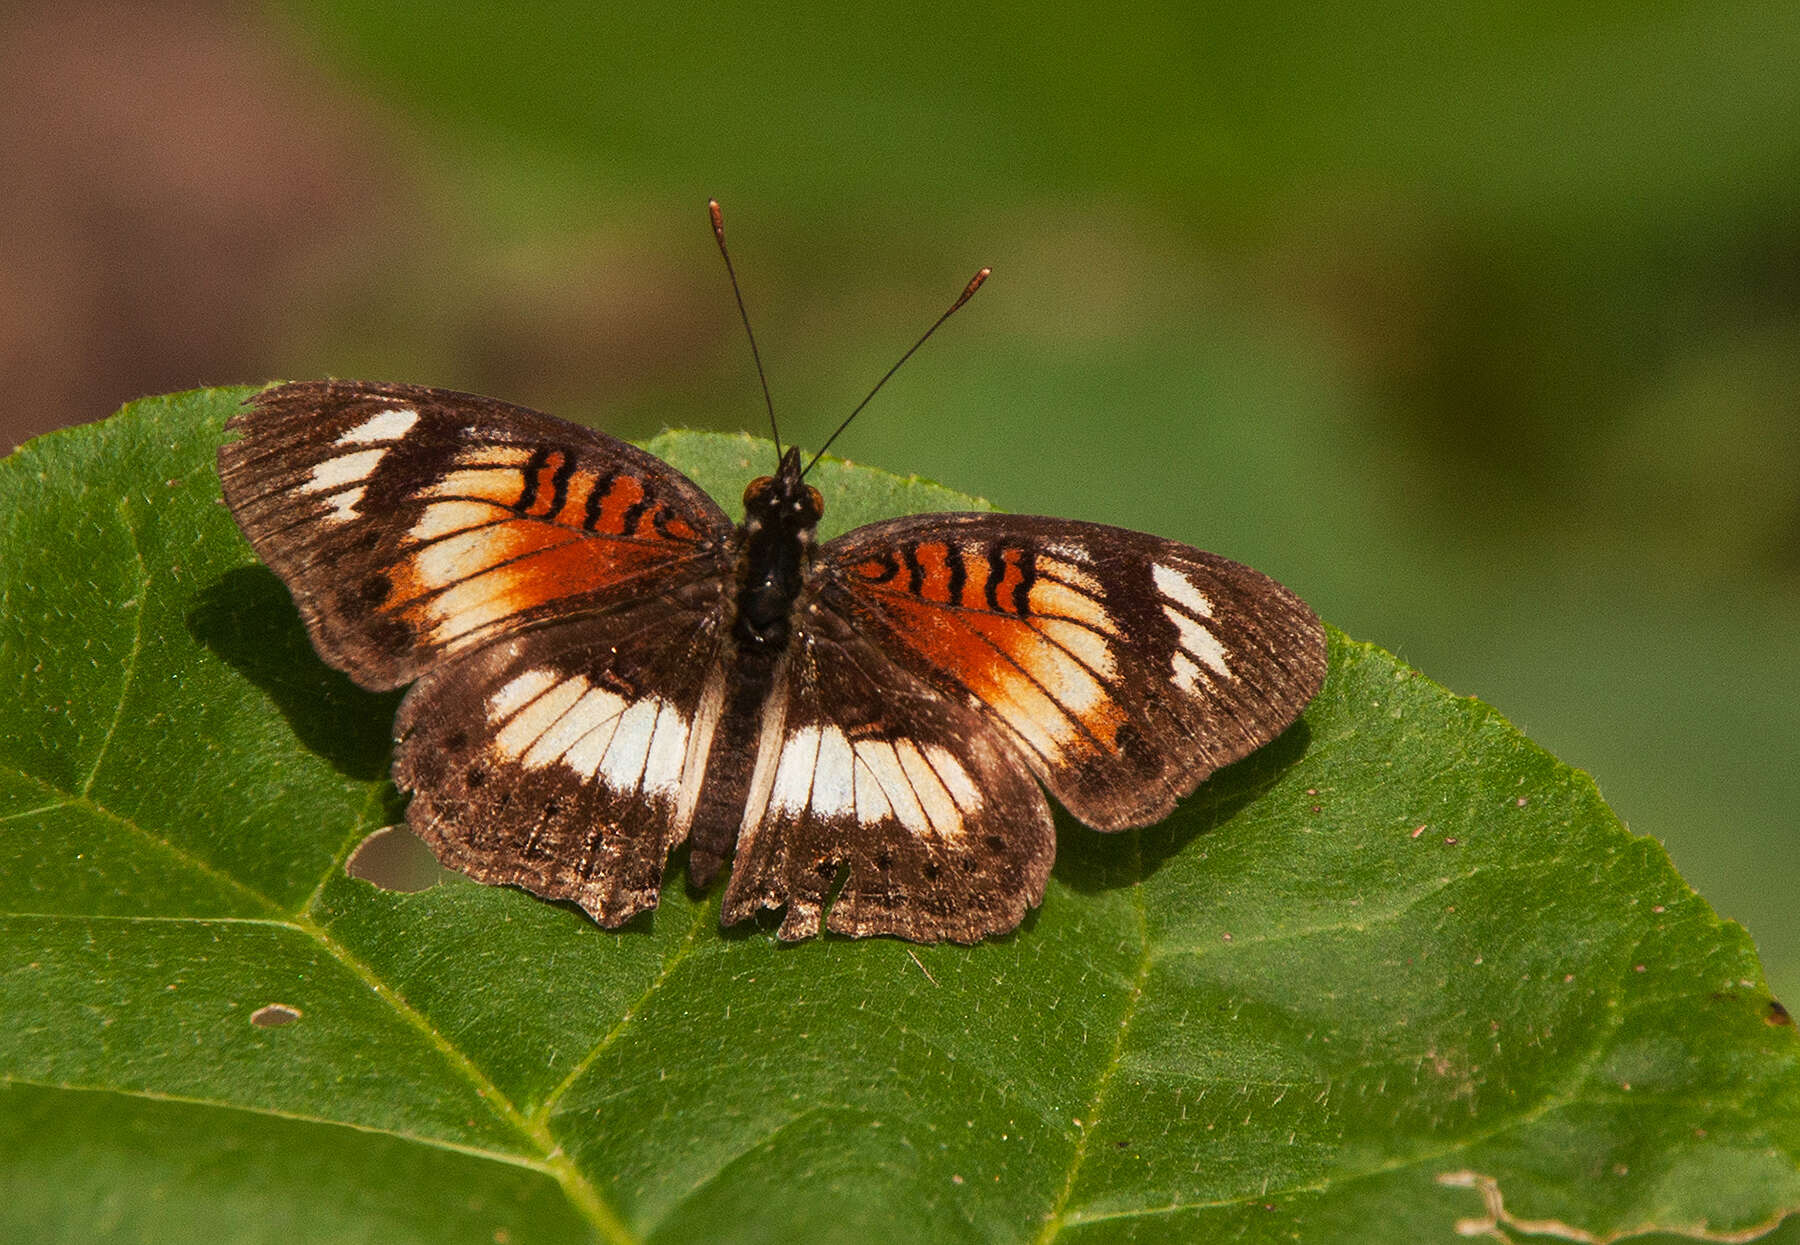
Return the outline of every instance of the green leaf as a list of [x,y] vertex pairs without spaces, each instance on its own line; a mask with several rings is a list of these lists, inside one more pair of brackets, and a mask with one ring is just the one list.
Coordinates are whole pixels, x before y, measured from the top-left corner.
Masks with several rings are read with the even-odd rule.
[[[394,697],[363,694],[313,656],[283,588],[253,560],[219,501],[212,455],[241,389],[141,401],[111,421],[34,441],[0,468],[0,1237],[25,1240],[536,1241],[1169,1239],[1437,1241],[1528,1232],[1747,1234],[1800,1206],[1800,1043],[1766,988],[1750,942],[1680,881],[1657,844],[1628,834],[1593,789],[1478,702],[1456,698],[1380,650],[1333,635],[1332,676],[1300,727],[1207,785],[1160,827],[1104,837],[1065,820],[1050,894],[1016,936],[972,948],[828,939],[782,948],[767,929],[718,930],[716,899],[672,881],[653,920],[609,934],[567,907],[457,879],[412,894],[382,890],[342,870],[357,843],[401,814],[384,772]],[[966,501],[935,487],[836,464],[820,479],[837,524]],[[728,500],[773,460],[764,442],[672,433],[654,446]],[[278,1027],[252,1019],[272,1003],[299,1014]]]

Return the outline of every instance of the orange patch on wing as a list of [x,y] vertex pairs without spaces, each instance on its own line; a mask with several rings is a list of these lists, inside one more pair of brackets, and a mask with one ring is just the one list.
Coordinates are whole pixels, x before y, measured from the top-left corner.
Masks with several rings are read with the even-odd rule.
[[570,537],[556,529],[539,524],[511,520],[454,534],[426,545],[414,552],[395,572],[390,602],[402,605],[417,598],[484,575],[499,565],[546,548],[569,543]]
[[[1025,622],[988,614],[969,617],[967,625],[983,634],[1015,667],[1056,706],[1057,718],[1044,723],[1046,729],[1056,734],[1072,718],[1101,743],[1114,747],[1118,729],[1125,717],[1122,707],[1110,696],[1104,683],[1074,655]],[[1064,745],[1093,742],[1077,731],[1070,731]]]
[[1022,551],[1016,547],[1008,547],[1002,553],[1003,570],[1001,579],[995,590],[995,597],[1002,612],[1015,613],[1014,606],[1018,589],[1024,582],[1024,575],[1021,567]]
[[547,453],[542,464],[533,474],[534,495],[530,509],[525,512],[535,517],[549,517],[555,500],[555,477],[566,461],[566,455],[560,450]]
[[591,472],[582,471],[571,474],[564,503],[553,517],[555,523],[563,527],[579,529],[584,527],[589,495],[597,484],[597,476]]
[[563,534],[560,529],[531,525],[529,529],[550,535],[538,549],[458,583],[408,611],[414,624],[431,628],[435,642],[446,643],[559,600],[603,590],[634,574],[644,564],[661,559],[659,554],[622,543],[602,546]]
[[[672,516],[662,521],[661,529],[671,537],[682,540],[696,540],[699,534],[684,520],[677,516]],[[658,511],[662,511],[659,503]]]
[[914,555],[924,573],[917,596],[924,600],[940,604],[953,604],[950,595],[949,547],[943,541],[921,542],[914,549]]
[[990,574],[990,568],[986,555],[979,550],[964,552],[965,579],[959,603],[963,608],[985,611],[989,609],[986,592]]
[[595,525],[593,530],[601,534],[619,536],[626,535],[624,519],[626,512],[645,498],[646,491],[642,482],[634,476],[622,474],[614,477],[602,498]]
[[955,614],[895,593],[888,601],[901,640],[980,699],[1050,764],[1060,763],[1069,750],[1113,745],[1125,714],[1097,679],[1078,662],[1022,621],[990,612]]

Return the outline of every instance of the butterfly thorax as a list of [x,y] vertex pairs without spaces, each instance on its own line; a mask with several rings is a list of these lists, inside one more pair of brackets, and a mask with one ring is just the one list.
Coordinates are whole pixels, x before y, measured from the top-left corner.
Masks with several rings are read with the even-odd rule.
[[733,633],[743,651],[773,655],[783,650],[789,637],[792,608],[801,590],[824,504],[818,491],[804,483],[798,448],[790,447],[782,458],[777,474],[754,479],[744,493],[745,518],[740,530],[739,587]]

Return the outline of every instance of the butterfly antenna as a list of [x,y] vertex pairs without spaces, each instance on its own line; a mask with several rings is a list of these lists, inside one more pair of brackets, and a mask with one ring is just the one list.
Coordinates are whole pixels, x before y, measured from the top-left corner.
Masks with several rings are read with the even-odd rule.
[[712,227],[720,252],[725,264],[740,316],[748,338],[769,418],[779,461],[782,451],[778,428],[769,387],[739,285],[726,243],[720,206],[715,198],[707,202]]
[[867,405],[894,374],[942,325],[972,297],[991,273],[991,269],[984,267],[977,272],[957,298],[881,378],[870,391],[833,432],[808,463],[801,475],[808,473],[835,440]]

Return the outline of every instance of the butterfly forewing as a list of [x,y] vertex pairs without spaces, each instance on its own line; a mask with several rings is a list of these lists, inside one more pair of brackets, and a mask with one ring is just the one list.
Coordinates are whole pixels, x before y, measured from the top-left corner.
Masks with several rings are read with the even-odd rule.
[[823,548],[820,600],[855,624],[881,651],[943,695],[977,708],[1071,812],[1097,829],[1117,829],[1157,821],[1211,772],[1250,753],[1284,730],[1317,691],[1325,670],[1324,630],[1306,605],[1265,575],[1226,559],[1143,533],[1067,520],[987,514],[913,516],[857,529]]
[[547,621],[610,608],[654,586],[684,564],[728,574],[730,522],[708,496],[665,463],[613,437],[490,399],[426,388],[346,382],[312,382],[267,389],[227,426],[241,437],[221,447],[219,463],[225,498],[261,558],[288,583],[321,656],[369,688],[391,688],[412,681],[442,659]]

